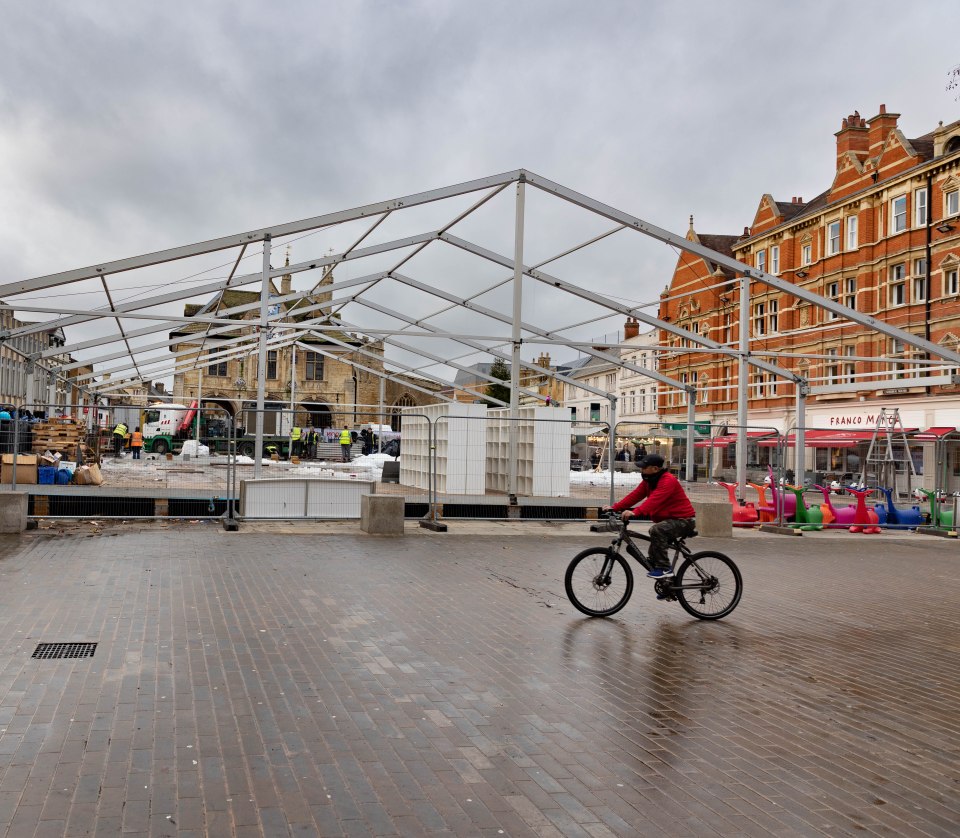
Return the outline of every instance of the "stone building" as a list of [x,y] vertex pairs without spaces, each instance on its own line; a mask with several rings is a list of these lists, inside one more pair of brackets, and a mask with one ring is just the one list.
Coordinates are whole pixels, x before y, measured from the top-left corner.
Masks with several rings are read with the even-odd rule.
[[[320,429],[358,426],[367,422],[389,424],[399,430],[399,408],[429,403],[436,400],[419,389],[436,390],[429,382],[389,372],[398,382],[384,379],[383,343],[339,329],[339,320],[325,308],[298,315],[297,310],[330,301],[329,291],[319,291],[296,302],[279,303],[286,311],[286,319],[302,323],[308,320],[325,331],[300,331],[298,343],[269,349],[267,355],[264,433],[287,433],[291,424]],[[242,354],[176,372],[173,387],[174,399],[188,404],[198,398],[204,406],[220,406],[244,427],[254,428],[257,391],[258,351],[255,339]],[[170,338],[181,338],[170,347],[173,352],[187,351],[182,363],[218,348],[229,349],[229,340],[256,333],[259,306],[243,313],[226,315],[238,319],[237,329],[210,336],[206,324],[183,324],[170,333]],[[229,289],[207,305],[187,304],[183,314],[189,318],[202,311],[214,313],[259,302],[261,292]],[[271,296],[291,294],[291,275],[284,275],[279,289],[272,285]],[[332,273],[323,284],[332,284]],[[347,343],[349,349],[335,342]]]

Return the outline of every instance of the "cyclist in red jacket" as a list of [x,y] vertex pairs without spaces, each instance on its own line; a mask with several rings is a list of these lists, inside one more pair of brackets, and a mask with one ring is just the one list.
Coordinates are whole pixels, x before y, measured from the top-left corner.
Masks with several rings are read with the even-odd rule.
[[653,569],[647,575],[654,578],[661,578],[674,575],[667,553],[668,544],[675,538],[691,536],[695,531],[695,510],[677,478],[664,468],[664,458],[656,454],[648,454],[639,462],[643,481],[626,496],[607,509],[622,512],[625,521],[637,515],[646,515],[654,522],[649,531],[651,541],[649,556]]

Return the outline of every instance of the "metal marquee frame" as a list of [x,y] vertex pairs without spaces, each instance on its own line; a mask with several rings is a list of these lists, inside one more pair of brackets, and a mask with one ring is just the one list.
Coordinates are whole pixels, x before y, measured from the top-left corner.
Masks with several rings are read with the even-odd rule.
[[[83,366],[121,362],[75,378],[95,393],[107,393],[148,375],[155,377],[251,353],[254,346],[258,357],[256,445],[261,448],[267,349],[298,342],[302,333],[322,338],[354,355],[380,355],[335,338],[327,331],[350,332],[383,342],[385,364],[451,387],[451,382],[385,356],[388,348],[420,356],[428,367],[440,363],[458,369],[468,369],[452,360],[408,343],[402,338],[440,338],[511,363],[511,410],[515,416],[521,395],[540,397],[519,387],[521,369],[526,368],[610,400],[611,427],[616,424],[616,395],[521,359],[523,344],[575,346],[586,355],[620,366],[687,393],[687,449],[692,452],[696,407],[696,387],[623,360],[619,354],[579,341],[564,333],[585,324],[581,322],[547,330],[531,322],[523,303],[523,279],[527,278],[587,302],[606,312],[587,323],[621,314],[678,337],[701,350],[738,358],[739,368],[737,481],[745,486],[748,368],[756,368],[795,383],[797,405],[796,452],[804,452],[803,412],[810,385],[796,373],[751,352],[748,328],[741,328],[739,345],[725,345],[648,314],[644,305],[632,306],[546,272],[543,266],[587,248],[615,234],[633,231],[728,269],[740,277],[740,323],[750,323],[750,281],[759,282],[959,366],[960,354],[738,261],[523,169],[451,186],[196,243],[0,285],[1,308],[57,315],[53,319],[0,332],[0,341],[81,323],[113,321],[117,332],[49,349],[29,358],[28,394],[36,368],[52,378]],[[526,187],[531,187],[616,225],[532,266],[524,263]],[[109,283],[119,275],[153,266],[240,248],[229,277],[115,304]],[[504,278],[463,297],[410,276],[416,256],[430,246],[450,248],[503,269]],[[450,231],[513,184],[514,254],[498,253]],[[370,226],[348,247],[338,252],[276,268],[270,263],[274,241],[289,236],[316,232],[367,220]],[[388,218],[403,211],[480,192],[479,198],[440,227],[376,244],[362,245]],[[108,306],[90,309],[36,304],[23,296],[91,281],[101,282]],[[398,260],[388,269],[322,285],[324,292],[342,294],[321,304],[304,304],[338,265],[398,252]],[[397,295],[378,301],[374,290],[386,280],[443,302],[443,308],[416,318],[398,308]],[[509,327],[509,334],[451,332],[427,322],[454,308],[470,312],[475,320]],[[318,269],[324,274],[311,290],[271,296],[273,279]],[[212,312],[225,291],[259,283],[260,301]],[[404,324],[398,328],[372,329],[344,319],[357,305]],[[499,312],[474,300],[509,283],[513,298],[509,313]],[[169,315],[157,308],[211,295],[216,296],[193,317]],[[204,324],[203,332],[133,346],[130,341],[162,334],[183,323]],[[237,275],[236,270],[249,245],[262,242],[261,271]],[[100,350],[93,358],[59,367],[51,366],[51,357],[88,350]],[[218,339],[239,326],[235,315],[258,313],[242,325],[257,328],[257,334]],[[202,343],[156,359],[147,354],[193,340]],[[310,344],[309,349],[370,371],[351,358]],[[516,457],[511,456],[510,494],[516,494]],[[151,321],[141,328],[124,328],[123,321]],[[687,479],[692,477],[693,457],[687,457]],[[292,313],[318,316],[297,320],[288,319]],[[294,303],[291,310],[282,311],[277,303]],[[109,372],[109,380],[94,381]],[[218,338],[208,349],[208,338]]]

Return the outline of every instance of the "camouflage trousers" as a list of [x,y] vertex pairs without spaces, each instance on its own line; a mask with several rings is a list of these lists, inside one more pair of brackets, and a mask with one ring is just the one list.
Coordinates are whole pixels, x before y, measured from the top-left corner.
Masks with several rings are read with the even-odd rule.
[[677,538],[690,536],[695,530],[695,519],[669,519],[653,524],[649,531],[651,542],[649,550],[649,557],[652,564],[656,567],[668,568],[670,564],[667,549],[670,542]]

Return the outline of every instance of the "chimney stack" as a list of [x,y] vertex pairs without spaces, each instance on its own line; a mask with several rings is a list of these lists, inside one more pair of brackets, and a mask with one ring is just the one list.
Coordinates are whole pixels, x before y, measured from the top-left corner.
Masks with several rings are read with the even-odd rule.
[[854,113],[842,120],[841,130],[835,134],[837,138],[837,169],[839,169],[841,160],[847,152],[852,152],[862,164],[871,151],[870,134],[865,120],[859,114],[857,110]]
[[639,333],[639,323],[634,317],[628,317],[625,324],[624,331],[624,336],[625,340],[637,337]]
[[885,104],[880,104],[879,114],[869,121],[869,155],[875,157],[879,155],[883,145],[892,131],[897,129],[897,125],[900,114],[892,113],[887,113]]

